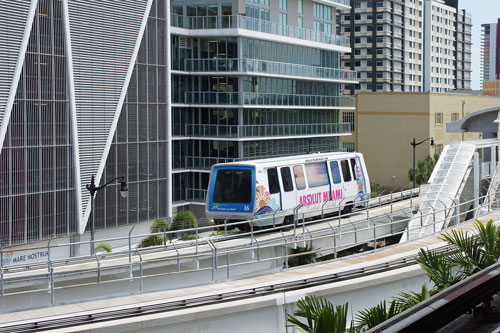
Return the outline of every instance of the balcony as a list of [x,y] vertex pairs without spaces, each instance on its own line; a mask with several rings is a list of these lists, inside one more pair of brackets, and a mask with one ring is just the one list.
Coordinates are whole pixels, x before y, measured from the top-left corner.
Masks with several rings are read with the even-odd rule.
[[280,124],[258,125],[222,125],[200,124],[186,124],[183,126],[174,126],[174,136],[213,138],[223,138],[243,140],[254,140],[257,138],[266,139],[274,137],[320,136],[332,136],[350,133],[352,123],[315,123],[311,124]]
[[316,108],[354,108],[354,98],[346,96],[307,95],[297,94],[283,94],[271,93],[249,92],[238,93],[234,92],[205,92],[189,91],[185,93],[185,103],[180,104],[205,105],[221,105],[238,107],[239,106],[256,106],[263,107],[270,106],[277,107]]
[[345,47],[349,47],[350,43],[348,38],[344,36],[326,33],[299,27],[281,24],[274,22],[257,19],[239,15],[229,16],[185,16],[172,14],[171,25],[174,27],[195,30],[218,29],[242,29],[271,34],[284,37],[295,38],[309,41]]
[[304,77],[315,79],[319,79],[336,81],[357,82],[357,74],[355,71],[315,66],[278,62],[255,59],[218,58],[217,58],[211,59],[185,59],[185,67],[186,71],[195,72],[238,72],[267,74],[281,76]]
[[195,170],[210,171],[212,165],[222,163],[226,163],[238,161],[236,158],[227,158],[211,157],[189,156],[184,156],[180,157],[178,156],[174,156],[173,165],[173,171],[184,171]]
[[315,2],[325,4],[327,5],[336,7],[341,10],[344,9],[350,9],[351,3],[350,5],[350,0],[312,0]]

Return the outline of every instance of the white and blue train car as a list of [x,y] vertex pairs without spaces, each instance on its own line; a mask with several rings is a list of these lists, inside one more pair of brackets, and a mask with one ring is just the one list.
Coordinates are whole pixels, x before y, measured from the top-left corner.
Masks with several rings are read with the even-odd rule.
[[[319,215],[321,211],[330,212],[341,210],[345,213],[351,211],[352,207],[370,196],[370,183],[363,156],[359,153],[335,152],[337,153],[322,153],[230,163],[217,164],[212,167],[206,202],[206,215],[217,222],[254,220],[256,225],[263,226],[270,224],[293,223],[293,210],[301,204],[300,212],[304,213],[307,218]],[[280,217],[275,219],[263,218],[273,214]]]

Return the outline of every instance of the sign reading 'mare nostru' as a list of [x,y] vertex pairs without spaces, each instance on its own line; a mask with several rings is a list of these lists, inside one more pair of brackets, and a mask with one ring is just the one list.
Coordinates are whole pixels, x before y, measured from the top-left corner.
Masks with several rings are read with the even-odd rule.
[[40,250],[15,251],[9,251],[3,252],[3,257],[2,265],[4,266],[26,264],[40,262],[48,262],[48,249],[42,249]]

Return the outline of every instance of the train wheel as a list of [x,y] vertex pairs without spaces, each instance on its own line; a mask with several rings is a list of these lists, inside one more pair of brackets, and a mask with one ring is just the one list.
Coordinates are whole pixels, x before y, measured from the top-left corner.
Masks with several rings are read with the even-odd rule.
[[251,227],[249,223],[246,223],[239,226],[241,227],[243,232],[247,233],[251,232]]
[[294,217],[291,215],[289,215],[285,217],[284,220],[283,224],[288,225],[292,225],[294,222]]
[[284,218],[283,225],[284,225],[288,226],[282,229],[285,231],[287,231],[291,230],[294,223],[294,217],[293,215],[289,215]]
[[351,203],[347,203],[344,207],[342,211],[342,215],[347,215],[351,213],[353,208],[353,204]]

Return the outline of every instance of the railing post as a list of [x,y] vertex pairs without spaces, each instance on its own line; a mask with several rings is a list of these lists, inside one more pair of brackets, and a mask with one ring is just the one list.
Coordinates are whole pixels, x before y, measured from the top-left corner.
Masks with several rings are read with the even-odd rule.
[[212,258],[212,282],[215,282],[215,249],[213,244],[211,240],[209,239],[207,242],[211,250]]
[[257,261],[260,262],[260,247],[259,243],[257,239],[255,239],[255,240],[257,247]]
[[413,192],[412,194],[412,192],[413,188],[410,188],[410,207],[412,207]]
[[175,244],[173,242],[172,244],[177,254],[177,273],[180,273],[180,257],[179,252]]
[[140,261],[139,265],[140,271],[140,291],[144,290],[143,289],[143,262],[142,255],[141,255],[139,250],[136,250],[138,255],[139,255]]
[[436,233],[436,215],[435,208],[431,205],[428,203],[431,207],[433,211],[433,233]]
[[47,255],[49,262],[51,259],[51,249],[50,251],[51,246],[50,248],[51,239],[48,240],[47,250],[48,248]]
[[225,218],[224,221],[224,236],[227,237],[227,218]]
[[100,267],[100,262],[98,258],[97,254],[94,254],[94,256],[96,260],[97,264],[97,269],[98,281],[100,284],[101,280]]
[[288,251],[287,240],[285,236],[281,230],[282,235],[284,239],[285,245],[285,268],[288,269]]
[[333,230],[334,234],[333,233],[334,238],[333,236],[334,242],[334,259],[337,259],[337,253],[336,238],[336,231],[335,229]]
[[374,233],[373,231],[374,236],[373,234],[374,240],[374,250],[375,252],[377,248],[376,233],[376,225],[374,221],[370,220],[373,224],[373,229]]
[[226,258],[227,274],[227,279],[229,279],[230,275],[230,262],[229,251],[227,251],[226,254]]
[[53,268],[51,264],[50,271],[50,285],[51,301],[51,305],[54,305],[55,303],[54,286],[54,279]]
[[132,261],[132,257],[131,252],[132,252],[131,239],[131,234],[132,232],[135,227],[135,224],[131,229],[128,234],[128,242],[129,256],[128,254],[129,258],[129,263],[133,262]]
[[455,206],[455,224],[458,225],[459,225],[460,221],[460,213],[459,202],[460,204],[459,198],[457,198],[454,200]]

